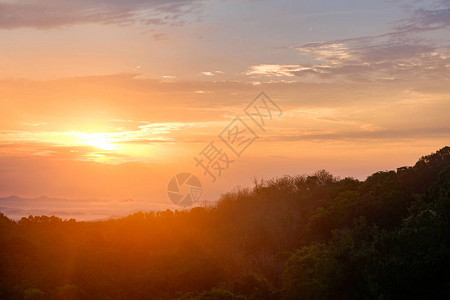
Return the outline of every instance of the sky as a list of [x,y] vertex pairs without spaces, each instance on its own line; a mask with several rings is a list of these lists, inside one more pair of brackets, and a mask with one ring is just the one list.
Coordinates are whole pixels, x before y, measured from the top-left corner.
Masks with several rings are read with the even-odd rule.
[[[34,200],[15,205],[14,198],[0,204],[3,210],[14,208],[28,210],[52,206],[68,210],[74,206],[93,207],[86,199],[121,202],[114,214],[135,209],[176,209],[167,196],[167,185],[174,175],[185,172],[194,174],[201,181],[203,192],[200,202],[215,201],[220,195],[237,187],[251,186],[254,178],[271,178],[285,175],[308,174],[323,168],[342,178],[349,176],[363,180],[372,173],[412,164],[423,155],[429,154],[447,145],[449,141],[450,49],[449,44],[450,0],[412,1],[320,0],[316,1],[214,0],[90,0],[0,0],[0,198],[12,195]],[[214,149],[223,169],[201,167]],[[234,136],[233,144],[243,148],[236,152],[230,143]],[[243,130],[244,134],[239,137],[232,134]],[[50,205],[44,196],[55,199]],[[138,205],[123,206],[124,201]]]

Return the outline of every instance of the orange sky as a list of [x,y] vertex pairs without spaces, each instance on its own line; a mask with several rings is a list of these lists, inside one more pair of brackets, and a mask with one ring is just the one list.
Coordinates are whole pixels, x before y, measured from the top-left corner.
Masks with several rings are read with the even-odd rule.
[[[280,1],[276,7],[272,1],[175,1],[169,4],[162,1],[118,1],[113,4],[99,0],[79,3],[75,1],[31,0],[25,2],[0,0],[0,182],[0,196],[37,197],[41,195],[66,198],[134,199],[163,207],[172,207],[165,190],[171,177],[180,172],[191,172],[199,177],[204,187],[203,199],[214,200],[221,194],[239,185],[248,187],[254,178],[309,173],[324,168],[341,177],[352,176],[362,179],[374,172],[412,164],[422,155],[428,154],[448,144],[450,133],[449,119],[449,80],[448,5],[439,1],[393,2],[343,1],[339,6],[333,2]],[[260,136],[230,166],[214,183],[195,164],[194,159],[212,140],[225,149],[217,135],[238,115]],[[266,132],[261,131],[244,113],[244,109],[263,90],[283,111],[283,115],[267,122]],[[44,18],[39,12],[43,8],[53,12]]]

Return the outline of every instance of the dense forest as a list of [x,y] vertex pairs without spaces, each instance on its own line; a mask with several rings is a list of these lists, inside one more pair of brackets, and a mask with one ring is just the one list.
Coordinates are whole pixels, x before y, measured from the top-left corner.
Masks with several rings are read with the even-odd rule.
[[30,216],[15,222],[0,213],[0,299],[450,299],[450,147],[445,147],[435,153],[421,158],[414,166],[376,173],[362,181],[351,178],[338,179],[324,170],[308,176],[287,176],[266,181],[256,181],[253,189],[240,189],[223,195],[214,205],[182,211],[141,212],[119,219],[94,222],[80,222],[45,216]]

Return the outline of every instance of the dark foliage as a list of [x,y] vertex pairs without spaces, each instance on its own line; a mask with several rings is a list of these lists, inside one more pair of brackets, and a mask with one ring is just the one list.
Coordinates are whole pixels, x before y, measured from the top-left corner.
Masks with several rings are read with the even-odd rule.
[[433,154],[423,157],[412,167],[403,167],[393,171],[375,173],[363,182],[350,178],[338,179],[323,170],[309,176],[284,177],[267,181],[255,181],[255,187],[226,194],[212,207],[194,208],[189,211],[140,212],[122,219],[97,222],[79,222],[44,216],[31,216],[14,223],[0,212],[0,299],[412,299],[450,299],[450,148],[446,147]]

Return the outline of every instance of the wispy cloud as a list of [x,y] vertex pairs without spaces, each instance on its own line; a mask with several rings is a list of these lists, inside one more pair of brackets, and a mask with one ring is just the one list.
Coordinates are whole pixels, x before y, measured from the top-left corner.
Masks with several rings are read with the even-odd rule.
[[441,79],[450,74],[450,47],[425,44],[419,41],[407,40],[397,38],[393,35],[381,35],[379,36],[311,43],[295,48],[301,53],[317,60],[315,64],[293,65],[262,65],[250,66],[247,75],[254,76],[291,77],[296,76],[306,78],[313,76],[322,79],[339,78],[353,81],[408,79],[428,79],[432,78]]
[[419,7],[410,8],[410,17],[403,19],[392,24],[392,31],[382,34],[344,39],[316,42],[305,44],[299,47],[289,47],[298,50],[301,55],[312,58],[313,62],[301,64],[262,64],[249,67],[246,74],[253,77],[257,76],[276,77],[297,77],[308,80],[312,78],[325,80],[336,79],[355,81],[390,80],[413,80],[430,79],[441,80],[450,76],[450,47],[447,40],[433,40],[424,35],[431,31],[445,29],[450,26],[450,2],[441,0],[432,10]]
[[221,71],[204,71],[202,72],[201,72],[197,75],[204,76],[213,76],[221,74],[223,74],[223,72]]
[[18,130],[5,132],[0,132],[0,156],[41,156],[52,157],[58,159],[72,159],[85,160],[109,163],[119,163],[134,159],[127,150],[121,149],[120,145],[146,145],[166,143],[194,143],[205,140],[189,130],[196,128],[197,129],[207,128],[212,125],[218,125],[213,122],[189,122],[183,123],[179,122],[159,123],[140,122],[129,120],[116,120],[113,122],[125,122],[137,125],[136,130],[125,130],[113,132],[97,132],[75,131],[64,132],[58,131],[22,131]]
[[305,70],[309,70],[309,67],[305,67],[298,65],[287,65],[267,64],[262,65],[258,65],[250,67],[246,74],[251,76],[254,75],[275,76],[276,77],[290,77],[295,76],[296,73]]
[[419,139],[417,138],[426,139],[441,138],[443,139],[449,136],[450,132],[450,128],[446,127],[441,128],[421,128],[399,129],[368,130],[352,131],[334,131],[312,132],[300,132],[296,134],[274,136],[266,138],[266,141],[281,141],[290,142],[310,140],[334,140],[338,141],[349,140],[353,141],[358,140],[374,140],[393,139],[397,140],[410,139]]
[[117,24],[124,25],[137,23],[143,25],[180,25],[186,22],[186,16],[199,13],[199,0],[173,0],[169,1],[159,0],[120,0],[116,1],[100,0],[67,0],[63,1],[53,0],[31,0],[24,2],[0,1],[0,28],[7,29],[12,29],[24,27],[30,27],[43,29],[78,24],[96,23],[99,24]]
[[37,123],[25,123],[22,125],[36,127],[41,126],[49,124],[45,122],[39,122]]
[[[440,0],[438,1],[434,1],[432,8],[413,6],[411,10],[411,17],[396,22],[395,30],[401,32],[416,32],[433,30],[442,29],[450,26],[450,2],[446,0]],[[418,1],[414,4],[419,5],[425,1]]]

